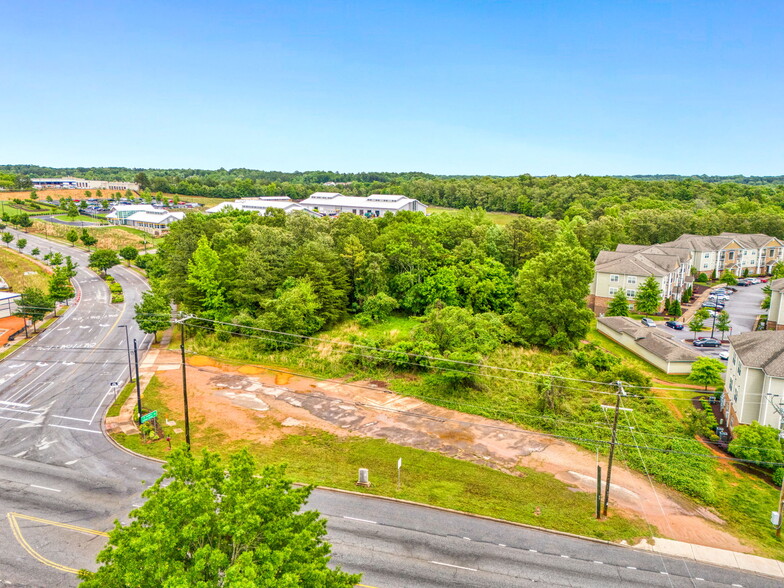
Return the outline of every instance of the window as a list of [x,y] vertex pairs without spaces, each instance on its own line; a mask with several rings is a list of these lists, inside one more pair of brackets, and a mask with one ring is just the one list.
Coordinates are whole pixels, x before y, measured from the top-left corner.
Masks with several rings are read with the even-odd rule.
[[769,251],[769,256],[772,257],[775,255],[775,249],[773,248],[772,247]]
[[705,259],[709,259],[710,258],[710,254],[709,253],[705,253],[704,256]]
[[627,298],[634,298],[636,295],[636,291],[631,289],[627,289],[626,292]]
[[618,288],[610,287],[609,290],[609,295],[612,296],[616,294],[618,290]]
[[730,251],[729,253],[728,251],[727,257],[729,260],[733,260],[735,252],[734,251]]
[[619,275],[613,274],[611,275],[610,276],[610,281],[611,283],[615,283],[619,282]]
[[636,284],[637,282],[637,277],[635,276],[627,276],[627,281],[626,279],[627,284]]

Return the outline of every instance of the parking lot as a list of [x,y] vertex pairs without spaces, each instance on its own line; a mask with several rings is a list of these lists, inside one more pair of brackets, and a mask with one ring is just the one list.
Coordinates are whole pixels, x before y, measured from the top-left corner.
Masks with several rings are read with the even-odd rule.
[[[766,284],[757,284],[745,287],[736,286],[737,292],[731,295],[724,308],[730,316],[732,328],[730,332],[725,333],[725,337],[732,335],[751,331],[758,315],[762,313],[760,305],[765,296],[762,289]],[[725,344],[720,348],[703,348],[695,347],[684,340],[694,338],[694,333],[688,330],[688,324],[680,331],[666,327],[663,322],[658,322],[657,328],[662,329],[673,336],[694,351],[710,357],[719,358],[720,351],[726,351],[729,346]],[[705,337],[711,336],[710,330],[701,332],[698,336]],[[705,325],[710,329],[713,319],[711,318],[705,321]],[[719,339],[722,333],[715,331],[714,336]]]

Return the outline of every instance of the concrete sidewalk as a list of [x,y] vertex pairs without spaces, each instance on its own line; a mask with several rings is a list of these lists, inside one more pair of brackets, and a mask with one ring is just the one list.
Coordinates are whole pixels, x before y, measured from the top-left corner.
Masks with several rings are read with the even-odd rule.
[[744,571],[776,578],[784,579],[784,562],[780,561],[742,553],[655,537],[653,546],[644,540],[633,548],[663,555],[679,557],[701,563],[733,568]]

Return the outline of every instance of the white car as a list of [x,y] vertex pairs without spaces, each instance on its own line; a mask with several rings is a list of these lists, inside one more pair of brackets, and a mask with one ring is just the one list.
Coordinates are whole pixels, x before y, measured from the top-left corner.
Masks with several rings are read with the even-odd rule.
[[726,361],[729,357],[729,351],[723,351],[719,353],[719,359]]

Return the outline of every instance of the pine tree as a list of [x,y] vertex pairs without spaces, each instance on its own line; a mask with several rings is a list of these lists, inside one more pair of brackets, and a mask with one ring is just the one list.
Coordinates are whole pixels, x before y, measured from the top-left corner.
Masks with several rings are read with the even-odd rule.
[[659,309],[661,297],[661,288],[657,280],[652,276],[648,276],[638,291],[636,298],[636,307],[639,312],[643,314],[655,314]]
[[607,309],[606,316],[620,316],[624,317],[629,316],[628,300],[623,289],[619,289],[615,294],[613,298],[610,302]]

